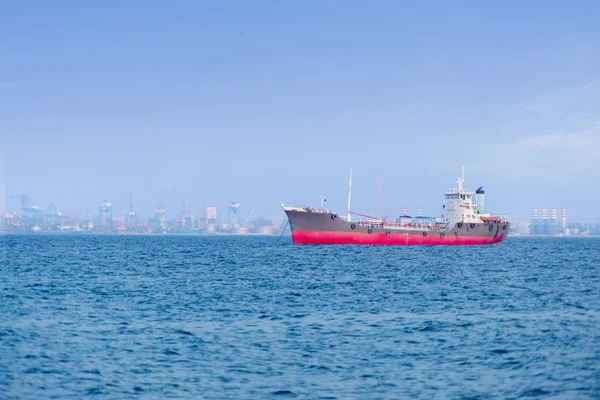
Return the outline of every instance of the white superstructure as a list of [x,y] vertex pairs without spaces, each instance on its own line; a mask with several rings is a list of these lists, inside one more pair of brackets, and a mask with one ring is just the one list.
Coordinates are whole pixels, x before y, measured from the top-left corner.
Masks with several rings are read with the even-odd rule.
[[458,222],[469,223],[481,223],[484,221],[479,217],[486,217],[490,214],[484,214],[479,211],[472,191],[466,190],[463,188],[464,180],[464,166],[462,172],[462,177],[457,179],[457,186],[459,187],[445,193],[445,199],[443,203],[442,218],[451,222],[460,223]]

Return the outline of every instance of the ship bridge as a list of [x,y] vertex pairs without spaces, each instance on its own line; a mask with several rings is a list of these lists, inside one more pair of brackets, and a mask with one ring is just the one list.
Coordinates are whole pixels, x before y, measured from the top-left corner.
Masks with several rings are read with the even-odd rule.
[[464,179],[464,166],[462,172],[462,177],[457,180],[457,187],[449,191],[445,192],[445,197],[442,209],[442,219],[452,222],[481,223],[482,221],[478,212],[476,203],[473,198],[474,194],[472,191],[463,189]]

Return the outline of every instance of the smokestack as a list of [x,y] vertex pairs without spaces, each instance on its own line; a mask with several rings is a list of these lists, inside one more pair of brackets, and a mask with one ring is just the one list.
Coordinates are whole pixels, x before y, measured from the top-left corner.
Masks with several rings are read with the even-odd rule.
[[562,219],[561,217],[562,227],[564,229],[566,229],[567,223],[567,213],[565,208],[563,208],[562,211]]
[[557,209],[555,208],[553,208],[551,212],[551,217],[554,222],[557,220]]
[[403,208],[402,209],[402,213],[403,217],[405,215],[407,215],[407,208],[405,207]]
[[421,216],[422,215],[422,211],[421,207],[418,207],[417,210],[417,216]]
[[536,220],[538,219],[538,209],[536,208],[534,208],[533,213],[533,219]]
[[477,213],[479,214],[483,213],[485,208],[484,205],[484,201],[485,193],[482,186],[476,190],[476,197]]
[[546,208],[545,207],[542,211],[542,219],[547,220],[548,218],[548,209]]

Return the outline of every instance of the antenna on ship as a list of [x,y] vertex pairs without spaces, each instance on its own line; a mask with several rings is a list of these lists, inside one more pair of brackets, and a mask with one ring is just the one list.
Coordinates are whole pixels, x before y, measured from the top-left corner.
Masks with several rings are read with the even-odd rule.
[[350,169],[349,189],[348,198],[347,220],[348,221],[350,222],[351,220],[350,208],[351,204],[351,196],[352,178],[352,169]]
[[465,168],[463,164],[462,171],[462,177],[458,179],[458,189],[459,193],[462,193],[463,189],[464,178],[465,174]]
[[321,208],[323,208],[324,204],[324,203],[326,200],[326,198],[322,195],[319,196]]
[[384,219],[383,218],[384,214],[381,202],[380,193],[381,189],[383,189],[383,186],[377,186],[375,180],[373,180],[373,185],[376,193],[378,206],[379,214],[380,218]]

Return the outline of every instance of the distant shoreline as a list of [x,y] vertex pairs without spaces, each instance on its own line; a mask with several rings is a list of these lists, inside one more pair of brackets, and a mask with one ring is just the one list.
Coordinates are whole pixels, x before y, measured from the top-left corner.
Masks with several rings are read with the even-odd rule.
[[[64,232],[56,231],[34,232],[26,232],[0,231],[0,235],[13,236],[117,236],[121,237],[142,236],[150,236],[154,237],[161,236],[186,236],[209,237],[225,236],[248,237],[271,237],[292,236],[289,231],[282,234],[246,233],[227,233],[223,232],[205,233],[114,233],[92,232]],[[590,238],[600,238],[600,235],[512,235],[508,234],[507,238]]]
[[34,236],[115,236],[125,237],[136,236],[201,236],[205,237],[218,236],[261,236],[268,237],[291,236],[289,232],[282,235],[278,234],[250,233],[226,233],[222,232],[208,233],[114,233],[92,232],[64,232],[56,231],[34,232],[28,232],[0,231],[0,235]]

